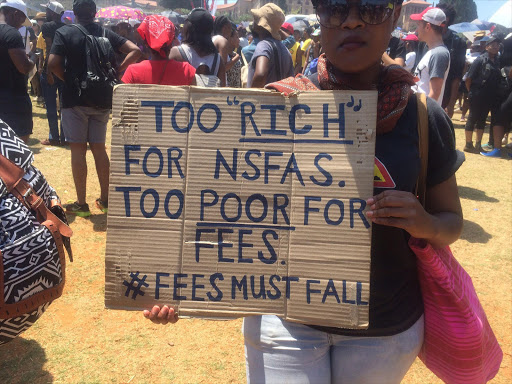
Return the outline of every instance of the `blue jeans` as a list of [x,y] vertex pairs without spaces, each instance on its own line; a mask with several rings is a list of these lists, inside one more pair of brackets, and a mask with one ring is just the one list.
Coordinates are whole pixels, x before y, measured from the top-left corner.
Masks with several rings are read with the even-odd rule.
[[400,383],[417,356],[423,343],[424,321],[423,315],[410,329],[396,335],[383,337],[359,337],[335,335],[316,330],[305,325],[285,321],[274,315],[245,317],[243,327],[245,345],[247,380],[249,384],[272,383],[287,383],[300,384],[304,383],[321,384],[325,383],[374,384]]
[[65,138],[64,133],[61,125],[60,136],[59,133],[59,125],[56,99],[58,90],[60,101],[62,97],[63,82],[54,75],[54,84],[50,85],[47,81],[47,75],[43,72],[41,75],[41,85],[43,96],[45,100],[46,108],[46,113],[48,121],[49,127],[49,139],[64,142]]

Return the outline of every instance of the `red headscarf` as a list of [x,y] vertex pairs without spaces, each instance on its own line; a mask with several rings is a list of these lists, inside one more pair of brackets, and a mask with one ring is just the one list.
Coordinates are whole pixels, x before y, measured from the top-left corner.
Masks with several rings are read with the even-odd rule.
[[175,36],[175,28],[173,23],[165,17],[160,15],[151,15],[146,17],[137,29],[137,30],[140,35],[146,42],[151,49],[158,52],[163,58],[167,58],[164,48],[165,47],[172,44]]

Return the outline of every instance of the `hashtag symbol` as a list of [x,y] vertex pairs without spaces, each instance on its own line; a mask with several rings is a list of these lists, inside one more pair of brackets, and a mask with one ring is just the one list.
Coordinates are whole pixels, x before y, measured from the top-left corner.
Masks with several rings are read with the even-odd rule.
[[149,285],[149,284],[145,282],[147,275],[145,275],[141,278],[139,278],[139,271],[135,272],[137,273],[130,273],[131,281],[129,282],[125,280],[122,284],[128,287],[127,288],[125,294],[126,297],[129,297],[130,293],[130,291],[133,291],[131,298],[135,300],[137,295],[144,296],[145,292],[141,290],[141,286],[146,287],[150,286]]

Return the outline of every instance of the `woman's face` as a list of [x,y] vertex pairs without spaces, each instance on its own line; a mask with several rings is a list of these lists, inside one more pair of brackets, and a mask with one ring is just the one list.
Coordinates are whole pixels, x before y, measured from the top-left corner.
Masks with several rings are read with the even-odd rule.
[[[380,63],[382,55],[388,46],[391,34],[397,23],[401,7],[396,5],[392,15],[381,24],[373,25],[367,24],[361,20],[357,6],[351,6],[346,20],[337,28],[327,28],[321,25],[321,41],[323,50],[331,63],[339,70],[346,73],[360,73]],[[358,1],[348,0],[349,4],[354,5],[358,5]]]
[[233,50],[237,49],[239,46],[240,41],[236,30],[233,30],[231,35],[229,39],[229,43]]

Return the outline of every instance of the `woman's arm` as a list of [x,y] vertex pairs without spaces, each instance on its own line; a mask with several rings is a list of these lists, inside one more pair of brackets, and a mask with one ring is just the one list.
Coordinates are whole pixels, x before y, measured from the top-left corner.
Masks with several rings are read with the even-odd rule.
[[427,240],[433,246],[439,248],[455,242],[461,234],[463,225],[463,216],[455,176],[453,175],[447,180],[427,189],[426,196],[426,211],[422,206],[416,196],[409,192],[390,190],[384,192],[367,200],[370,210],[365,214],[376,224],[392,226],[404,229],[413,237]]

